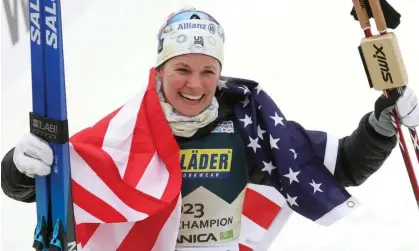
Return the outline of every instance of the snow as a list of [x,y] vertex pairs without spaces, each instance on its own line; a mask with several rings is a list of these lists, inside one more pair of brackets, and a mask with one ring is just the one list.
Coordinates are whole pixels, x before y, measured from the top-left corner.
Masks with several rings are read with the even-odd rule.
[[[327,131],[339,137],[350,134],[357,125],[362,115],[373,109],[374,102],[379,93],[369,88],[357,49],[363,34],[357,22],[349,15],[353,1],[302,0],[298,1],[233,1],[211,0],[178,1],[128,0],[123,1],[92,0],[82,3],[80,14],[69,17],[70,3],[63,1],[65,63],[70,127],[70,132],[74,133],[91,124],[132,97],[148,79],[148,71],[155,61],[157,31],[166,16],[181,7],[192,5],[210,12],[225,28],[227,43],[223,74],[258,80],[281,107],[288,119],[297,120],[307,128]],[[362,205],[357,211],[331,226],[322,227],[295,214],[269,250],[294,251],[301,250],[322,251],[326,250],[341,251],[365,250],[372,251],[412,251],[419,250],[418,228],[419,224],[419,213],[398,146],[381,169],[360,187],[349,188],[349,192],[361,201]],[[2,157],[28,129],[28,113],[31,109],[30,73],[27,61],[23,63],[18,77],[3,70],[2,85],[2,122],[1,151]],[[2,216],[1,250],[25,251],[31,249],[33,233],[36,222],[35,205],[16,202],[2,194],[1,200]],[[412,32],[417,31],[419,2],[414,0],[404,0],[391,3],[402,15],[402,22],[396,33],[408,72],[411,86],[419,93],[419,37]],[[18,45],[29,57],[29,36],[22,30],[22,39]],[[419,177],[418,164],[406,129],[405,135],[416,171]],[[10,52],[8,57],[2,57],[3,65],[14,60]],[[8,34],[7,25],[2,17],[4,34]],[[2,36],[3,43],[10,43],[6,36]]]

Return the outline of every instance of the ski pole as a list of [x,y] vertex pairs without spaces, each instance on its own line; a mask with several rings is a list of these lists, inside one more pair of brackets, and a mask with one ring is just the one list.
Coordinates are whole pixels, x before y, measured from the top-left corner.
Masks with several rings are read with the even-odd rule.
[[[354,8],[358,17],[360,25],[364,32],[365,38],[361,39],[361,44],[358,48],[371,87],[376,90],[383,91],[384,95],[388,97],[392,95],[391,90],[395,88],[398,94],[402,93],[407,83],[407,75],[395,34],[392,32],[388,32],[386,21],[379,0],[368,0],[375,23],[379,34],[375,35],[372,34],[368,13],[366,7],[366,0],[353,0]],[[419,186],[409,154],[401,126],[396,110],[392,109],[392,122],[396,129],[396,133],[402,154],[416,200],[419,208]],[[417,158],[419,163],[419,140],[415,128],[409,128],[410,135],[412,140]]]

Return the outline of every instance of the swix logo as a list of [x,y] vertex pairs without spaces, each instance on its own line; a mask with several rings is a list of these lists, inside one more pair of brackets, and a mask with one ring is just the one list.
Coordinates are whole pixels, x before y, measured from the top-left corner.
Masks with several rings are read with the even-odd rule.
[[375,49],[375,52],[373,56],[373,57],[377,59],[381,72],[382,77],[385,82],[391,81],[389,82],[393,83],[392,75],[391,75],[389,67],[387,60],[386,55],[383,50],[385,50],[384,49],[383,45],[376,46],[378,45],[374,44],[373,45]]

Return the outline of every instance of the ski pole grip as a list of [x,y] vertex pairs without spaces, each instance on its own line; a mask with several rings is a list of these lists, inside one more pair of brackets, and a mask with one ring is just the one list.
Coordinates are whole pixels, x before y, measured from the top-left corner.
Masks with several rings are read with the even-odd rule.
[[369,38],[363,38],[359,47],[359,51],[366,71],[370,86],[379,91],[402,87],[408,83],[408,77],[407,73],[397,39],[394,33],[390,32],[380,35],[375,35]]
[[371,9],[376,25],[377,29],[379,33],[385,33],[387,30],[387,26],[386,22],[381,5],[380,1],[378,0],[368,0],[370,5]]
[[366,0],[352,0],[357,17],[361,27],[364,31],[369,28],[371,27],[371,25],[369,21],[369,18],[365,3]]
[[[396,35],[391,32],[387,32],[387,26],[379,0],[368,0],[377,28],[381,34],[368,36],[362,39],[359,47],[358,48],[361,58],[368,80],[370,87],[380,91],[385,90],[402,87],[408,83],[408,78],[407,73],[397,39]],[[366,8],[366,0],[353,0],[355,10],[360,21],[364,19],[366,14],[368,15]],[[365,25],[366,21],[364,20],[360,25]]]

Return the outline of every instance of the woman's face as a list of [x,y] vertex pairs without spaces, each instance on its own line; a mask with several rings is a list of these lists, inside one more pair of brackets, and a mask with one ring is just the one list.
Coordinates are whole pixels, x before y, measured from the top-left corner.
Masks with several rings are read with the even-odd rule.
[[220,75],[221,69],[219,62],[214,58],[206,55],[198,54],[188,54],[175,57],[167,61],[157,72],[157,77],[162,81],[164,93],[167,102],[171,105],[181,114],[185,116],[195,116],[199,114],[209,106],[215,93]]

